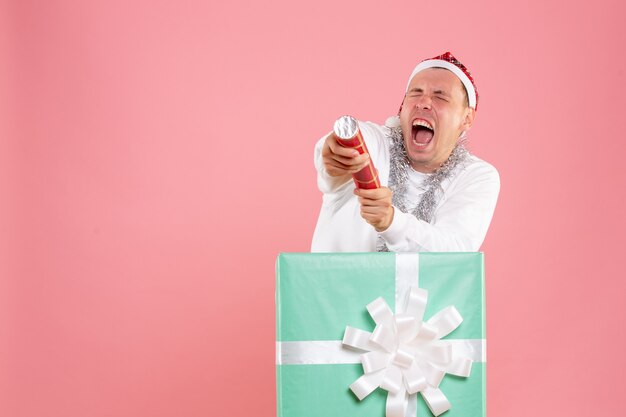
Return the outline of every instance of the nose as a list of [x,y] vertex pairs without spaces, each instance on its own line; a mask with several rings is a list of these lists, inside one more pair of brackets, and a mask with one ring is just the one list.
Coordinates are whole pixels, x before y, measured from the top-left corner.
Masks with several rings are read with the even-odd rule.
[[416,98],[415,105],[415,107],[419,109],[431,109],[432,101],[431,97],[427,94],[424,94]]

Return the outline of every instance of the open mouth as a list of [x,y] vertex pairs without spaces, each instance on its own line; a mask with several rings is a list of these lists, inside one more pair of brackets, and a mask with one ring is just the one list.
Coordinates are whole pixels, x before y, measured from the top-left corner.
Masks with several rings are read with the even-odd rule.
[[431,124],[424,120],[418,119],[413,121],[412,130],[412,138],[414,143],[418,146],[424,147],[429,144],[432,139],[434,134],[434,130]]

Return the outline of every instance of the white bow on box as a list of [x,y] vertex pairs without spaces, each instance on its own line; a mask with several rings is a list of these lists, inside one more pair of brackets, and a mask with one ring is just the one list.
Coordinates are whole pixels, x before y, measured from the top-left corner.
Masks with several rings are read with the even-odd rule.
[[382,297],[378,297],[366,307],[376,324],[374,331],[370,332],[347,326],[344,334],[343,345],[365,351],[360,358],[365,373],[349,386],[360,401],[379,387],[389,392],[386,405],[386,417],[405,417],[409,395],[420,392],[425,402],[433,414],[437,416],[450,409],[451,404],[438,387],[446,373],[464,377],[470,376],[472,361],[462,349],[455,349],[456,344],[445,340],[440,340],[459,326],[463,319],[454,306],[447,307],[434,315],[428,321],[423,321],[428,295],[426,290],[412,286],[407,294],[406,307],[403,312],[395,315]]

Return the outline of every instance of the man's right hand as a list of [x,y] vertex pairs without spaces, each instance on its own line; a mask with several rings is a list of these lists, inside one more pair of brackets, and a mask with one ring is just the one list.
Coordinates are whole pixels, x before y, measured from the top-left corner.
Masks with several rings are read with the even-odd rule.
[[369,154],[360,154],[354,149],[344,147],[339,144],[335,134],[332,131],[326,138],[322,151],[324,167],[329,176],[338,177],[346,176],[346,180],[354,174],[364,168],[369,161]]

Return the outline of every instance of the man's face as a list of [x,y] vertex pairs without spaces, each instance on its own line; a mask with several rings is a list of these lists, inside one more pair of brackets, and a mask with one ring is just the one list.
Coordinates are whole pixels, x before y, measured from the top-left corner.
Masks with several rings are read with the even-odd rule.
[[417,171],[427,173],[432,172],[438,168],[447,160],[455,145],[461,133],[471,127],[475,113],[474,109],[467,106],[465,90],[460,80],[450,71],[440,68],[430,68],[417,73],[411,81],[403,103],[400,115],[401,125],[404,138],[404,142],[411,165]]

